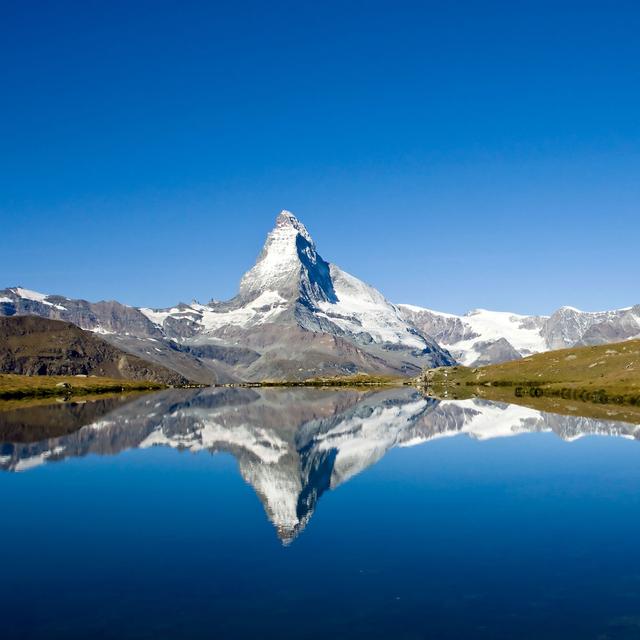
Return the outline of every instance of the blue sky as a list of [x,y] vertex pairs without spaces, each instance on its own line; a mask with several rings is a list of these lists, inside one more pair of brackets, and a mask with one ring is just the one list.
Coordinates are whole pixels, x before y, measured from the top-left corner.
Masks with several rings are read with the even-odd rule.
[[0,287],[16,285],[91,299],[116,299],[135,305],[166,306],[182,300],[232,297],[243,272],[251,266],[280,208],[291,209],[306,223],[324,257],[379,288],[389,299],[455,312],[480,307],[544,314],[565,303],[585,309],[614,308],[640,302],[637,284],[640,223],[640,5],[636,2],[320,2],[139,2],[4,3],[0,29],[0,66],[3,88],[0,104]]

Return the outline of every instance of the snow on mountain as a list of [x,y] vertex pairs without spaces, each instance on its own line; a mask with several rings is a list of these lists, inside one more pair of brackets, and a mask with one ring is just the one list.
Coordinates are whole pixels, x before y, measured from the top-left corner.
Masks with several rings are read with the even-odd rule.
[[330,265],[330,272],[335,294],[335,301],[319,302],[318,306],[323,315],[346,333],[370,336],[373,341],[380,343],[401,344],[417,349],[423,349],[425,345],[424,336],[411,330],[399,310],[385,299],[380,292],[340,269],[334,265]]
[[[284,310],[286,300],[276,291],[263,291],[244,305],[222,311],[208,306],[194,303],[164,310],[155,310],[147,308],[139,308],[142,313],[161,330],[165,330],[170,334],[176,332],[166,323],[168,319],[177,323],[194,323],[198,325],[195,333],[208,334],[214,334],[218,331],[230,326],[235,327],[249,327],[273,321],[280,312]],[[180,339],[182,336],[171,336]]]
[[577,344],[602,344],[607,342],[618,341],[640,337],[640,305],[632,307],[609,311],[586,312],[567,306],[560,308],[547,321],[543,329],[543,333],[549,349],[563,348]]
[[[25,299],[34,301],[39,302],[45,305],[50,306],[62,311],[66,310],[64,306],[47,301],[48,296],[47,295],[20,287],[17,287],[13,290],[17,296]],[[4,300],[9,300],[8,298]]]
[[[375,289],[322,259],[307,228],[290,212],[283,211],[277,217],[274,229],[269,233],[255,265],[242,277],[238,295],[230,301],[185,305],[163,310],[142,308],[141,313],[169,338],[186,345],[223,344],[242,344],[257,351],[259,357],[241,372],[235,371],[243,380],[272,376],[301,377],[334,373],[342,374],[356,372],[412,374],[423,367],[453,363],[453,359],[430,338],[405,319],[399,309]],[[313,368],[308,370],[297,365],[307,352],[313,354]]]
[[315,244],[306,228],[291,212],[284,210],[277,217],[275,227],[268,235],[266,241],[254,267],[244,274],[240,283],[239,297],[244,302],[267,292],[278,293],[283,300],[299,296],[310,304],[322,301],[335,301],[328,265],[317,252]]
[[[66,307],[61,304],[59,304],[60,296],[51,296],[21,287],[16,287],[5,290],[7,294],[14,294],[10,297],[6,295],[0,296],[0,303],[13,303],[15,298],[38,303],[50,307],[59,311],[66,311]],[[55,299],[51,302],[49,298]]]
[[159,327],[164,329],[168,318],[179,321],[187,318],[200,325],[202,334],[215,335],[229,326],[245,328],[278,321],[297,305],[298,322],[305,328],[350,338],[364,345],[372,343],[400,345],[417,350],[433,347],[433,343],[407,323],[397,308],[386,300],[377,290],[322,259],[307,229],[291,212],[282,211],[277,218],[275,228],[270,232],[254,267],[242,277],[238,296],[227,303],[213,303],[209,305],[185,305],[165,311],[141,309],[142,313]]
[[478,309],[459,316],[412,305],[402,304],[398,306],[406,318],[424,332],[431,335],[459,361],[468,366],[478,366],[506,361],[545,351],[585,344],[599,344],[637,338],[640,334],[640,306],[604,312],[584,312],[571,307],[562,307],[550,316],[530,316]]
[[571,307],[563,307],[550,316],[529,316],[478,309],[459,316],[410,305],[393,305],[378,290],[322,259],[307,228],[290,211],[282,210],[253,267],[241,278],[238,295],[226,302],[178,304],[168,309],[136,308],[113,301],[91,302],[44,294],[20,287],[0,291],[0,315],[31,314],[71,322],[87,330],[97,332],[117,347],[174,370],[192,380],[205,383],[270,379],[302,379],[322,375],[342,375],[360,372],[414,376],[425,367],[448,365],[456,361],[475,366],[515,359],[541,351],[584,344],[599,344],[640,337],[640,305],[614,311],[583,312]]
[[462,316],[443,313],[411,305],[399,305],[407,319],[414,323],[417,327],[430,334],[444,347],[448,349],[457,360],[468,366],[478,364],[489,349],[498,345],[499,349],[491,358],[492,362],[498,362],[532,354],[546,349],[546,342],[541,333],[545,318],[537,316],[526,316],[505,312],[490,311],[481,309],[473,310]]

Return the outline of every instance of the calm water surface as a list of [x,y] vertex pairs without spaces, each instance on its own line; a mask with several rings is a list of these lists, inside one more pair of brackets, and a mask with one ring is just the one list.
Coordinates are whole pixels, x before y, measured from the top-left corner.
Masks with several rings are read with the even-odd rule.
[[0,413],[0,498],[2,502],[0,605],[1,638],[240,638],[611,639],[640,638],[640,448],[634,425],[541,413],[521,407],[469,400],[437,402],[407,388],[378,391],[211,389],[165,392],[133,398]]

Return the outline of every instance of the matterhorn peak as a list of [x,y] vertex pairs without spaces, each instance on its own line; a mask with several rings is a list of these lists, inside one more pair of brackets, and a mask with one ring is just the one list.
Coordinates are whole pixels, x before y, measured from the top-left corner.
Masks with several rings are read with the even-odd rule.
[[285,209],[283,209],[276,218],[276,225],[272,233],[279,229],[287,231],[290,233],[293,231],[306,239],[309,243],[313,244],[313,241],[308,231],[302,222],[291,212]]
[[306,228],[292,212],[283,209],[277,217],[275,227],[270,231],[260,254],[254,267],[243,276],[240,286],[240,293],[243,299],[252,299],[263,294],[267,291],[276,292],[286,299],[296,299],[301,295],[322,300],[333,300],[328,265],[317,253],[314,242]]

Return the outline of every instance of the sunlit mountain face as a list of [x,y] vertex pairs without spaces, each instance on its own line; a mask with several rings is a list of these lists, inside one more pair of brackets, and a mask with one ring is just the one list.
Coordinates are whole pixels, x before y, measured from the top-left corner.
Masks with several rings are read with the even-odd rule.
[[113,301],[96,303],[41,293],[20,287],[0,290],[0,316],[33,315],[66,321],[97,334],[120,349],[180,373],[189,380],[210,384],[235,381],[300,380],[325,375],[346,375],[358,372],[410,377],[429,367],[453,364],[455,360],[431,338],[405,317],[398,307],[387,300],[378,290],[323,259],[306,227],[291,212],[283,210],[277,217],[254,266],[241,279],[238,293],[232,300],[184,304],[165,309],[136,308]]
[[552,432],[564,440],[573,441],[585,435],[604,435],[637,439],[638,426],[626,423],[553,415],[524,407],[477,400],[441,401],[424,396],[412,388],[393,388],[377,391],[298,389],[213,388],[193,390],[169,390],[136,398],[119,398],[90,403],[65,403],[0,413],[0,469],[9,472],[21,472],[70,458],[94,455],[116,455],[126,450],[169,447],[186,452],[228,453],[235,457],[242,478],[253,487],[281,541],[288,545],[306,527],[323,493],[335,489],[384,457],[392,448],[417,446],[444,437],[463,436],[480,440],[509,437],[532,432]]

